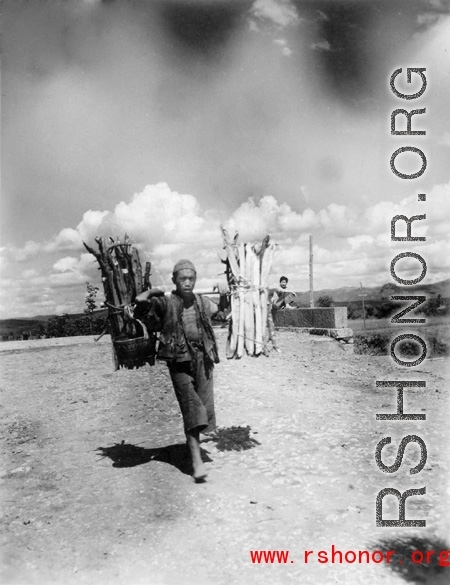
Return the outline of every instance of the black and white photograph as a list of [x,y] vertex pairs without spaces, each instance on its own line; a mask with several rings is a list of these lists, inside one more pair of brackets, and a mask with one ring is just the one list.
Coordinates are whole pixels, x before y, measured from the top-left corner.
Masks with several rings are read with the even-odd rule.
[[1,582],[5,585],[443,585],[450,583],[450,241],[450,0],[4,0],[2,4],[0,321],[1,455]]

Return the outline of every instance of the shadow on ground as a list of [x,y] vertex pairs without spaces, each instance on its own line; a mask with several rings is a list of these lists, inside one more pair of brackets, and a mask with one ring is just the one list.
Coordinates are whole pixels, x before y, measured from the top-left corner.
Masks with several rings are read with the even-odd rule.
[[235,426],[219,428],[206,436],[208,437],[202,441],[205,442],[211,441],[216,443],[216,448],[220,451],[241,451],[253,448],[260,444],[257,440],[250,436],[251,429],[249,425],[244,427],[240,426]]
[[[109,447],[100,447],[96,450],[102,458],[109,457],[113,462],[113,467],[123,468],[124,467],[132,467],[148,463],[152,461],[156,461],[170,464],[186,475],[192,475],[193,471],[188,449],[185,443],[174,444],[158,448],[145,448],[135,445],[122,442]],[[201,449],[202,458],[204,462],[210,462],[212,461],[205,450]]]
[[[390,569],[401,575],[406,582],[417,584],[436,585],[445,585],[450,583],[450,552],[449,548],[443,540],[414,536],[407,538],[396,538],[386,539],[380,542],[373,548],[385,552],[389,550],[395,552],[395,562],[389,564]],[[427,552],[430,553],[427,561]],[[429,552],[434,550],[434,555]]]

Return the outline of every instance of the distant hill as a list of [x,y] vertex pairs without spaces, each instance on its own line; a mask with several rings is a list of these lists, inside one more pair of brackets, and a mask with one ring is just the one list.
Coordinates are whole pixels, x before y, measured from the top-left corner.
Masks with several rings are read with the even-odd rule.
[[[450,279],[434,283],[435,284],[410,286],[398,286],[393,283],[386,285],[374,287],[363,287],[364,294],[367,294],[364,298],[365,302],[371,302],[379,303],[390,299],[390,296],[396,294],[400,295],[423,294],[428,297],[440,295],[443,299],[450,297]],[[359,296],[361,292],[360,287],[342,287],[335,289],[323,289],[318,291],[314,291],[314,300],[317,301],[319,297],[327,295],[332,297],[336,304],[346,304],[352,302],[361,302],[361,297]],[[305,306],[309,306],[310,294],[308,290],[304,292],[297,292],[297,304],[301,304]]]
[[45,322],[58,315],[54,314],[50,314],[52,315],[38,315],[31,317],[27,318],[23,318],[23,320],[34,320],[42,322]]
[[[55,314],[52,314],[50,315],[39,315],[27,318],[19,319],[22,321],[38,321],[45,322],[59,315]],[[94,310],[94,317],[107,317],[107,309],[102,309],[100,310]],[[69,319],[77,319],[87,316],[84,312],[82,313],[68,314]],[[14,321],[15,319],[9,320],[0,320],[0,324],[9,321]]]

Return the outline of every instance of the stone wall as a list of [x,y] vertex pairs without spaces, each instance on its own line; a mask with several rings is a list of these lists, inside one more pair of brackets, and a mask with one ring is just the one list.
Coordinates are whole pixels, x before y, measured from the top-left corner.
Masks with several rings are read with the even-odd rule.
[[274,311],[274,323],[276,327],[299,327],[335,329],[347,327],[347,307],[322,307],[318,308],[307,308],[287,309]]

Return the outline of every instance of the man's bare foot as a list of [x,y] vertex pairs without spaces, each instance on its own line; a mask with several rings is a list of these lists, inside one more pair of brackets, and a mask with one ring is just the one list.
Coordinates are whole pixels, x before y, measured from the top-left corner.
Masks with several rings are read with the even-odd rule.
[[202,460],[200,446],[199,435],[199,431],[195,429],[186,433],[187,442],[191,456],[193,468],[193,476],[194,480],[198,483],[202,482],[206,479],[207,475],[207,471],[205,466]]
[[206,468],[203,462],[202,462],[198,465],[193,464],[194,469],[193,476],[193,477],[196,482],[197,483],[201,483],[205,481],[207,477],[207,473]]

